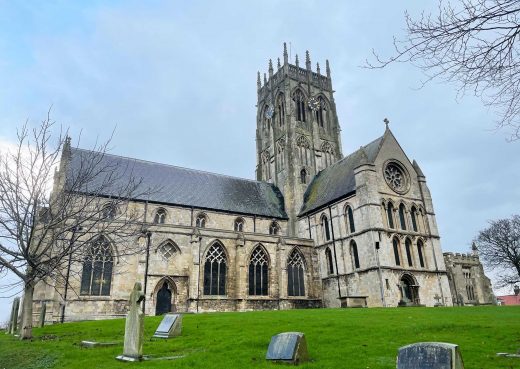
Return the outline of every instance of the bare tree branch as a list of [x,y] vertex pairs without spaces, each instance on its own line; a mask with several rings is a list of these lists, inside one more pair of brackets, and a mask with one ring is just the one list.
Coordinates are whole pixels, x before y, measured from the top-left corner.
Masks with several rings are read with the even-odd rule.
[[374,61],[366,61],[367,68],[382,68],[397,62],[410,62],[423,70],[427,77],[423,84],[437,78],[456,84],[459,94],[464,94],[469,91],[482,99],[485,105],[496,110],[499,116],[497,128],[508,127],[511,131],[510,140],[520,140],[520,62],[519,58],[520,16],[520,3],[515,0],[463,0],[453,5],[439,0],[437,15],[423,14],[416,20],[405,12],[407,36],[401,40],[394,38],[395,55],[385,59],[373,50]]

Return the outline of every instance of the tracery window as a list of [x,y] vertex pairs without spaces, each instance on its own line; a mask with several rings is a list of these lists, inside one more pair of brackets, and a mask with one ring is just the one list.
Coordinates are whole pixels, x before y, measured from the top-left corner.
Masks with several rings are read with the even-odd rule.
[[399,213],[400,225],[402,230],[406,230],[406,223],[405,212],[405,208],[404,204],[400,204],[399,209]]
[[262,175],[265,181],[268,181],[271,177],[270,164],[270,155],[268,149],[261,154],[262,171]]
[[423,240],[418,240],[417,243],[417,249],[420,265],[420,266],[424,268],[425,266],[424,258],[423,253],[424,245],[422,241]]
[[305,101],[305,97],[301,91],[302,90],[297,90],[294,95],[293,99],[295,103],[296,107],[296,120],[301,122],[305,122],[306,121],[305,112],[306,114]]
[[166,212],[164,209],[161,208],[157,210],[154,217],[154,223],[157,224],[165,224]]
[[331,240],[330,239],[330,232],[328,219],[326,215],[322,215],[321,220],[322,232],[324,236],[324,240],[327,241]]
[[405,242],[405,247],[408,264],[408,266],[412,267],[413,265],[413,260],[411,246],[412,248],[411,242],[409,238],[407,238]]
[[321,149],[323,154],[324,162],[324,167],[327,167],[334,163],[334,149],[330,142],[325,141],[322,145]]
[[80,293],[81,295],[102,296],[106,296],[110,295],[110,290],[112,277],[113,263],[113,258],[111,246],[107,238],[101,235],[97,237],[89,244],[87,252],[83,262],[83,266]]
[[116,217],[117,211],[117,207],[113,204],[108,204],[104,206],[101,212],[101,218],[107,220],[114,220]]
[[389,228],[394,228],[394,222],[393,218],[394,208],[392,203],[390,202],[388,202],[387,207],[387,216]]
[[347,233],[354,233],[355,231],[355,226],[353,212],[351,206],[347,206],[345,212],[346,219],[347,221],[346,223]]
[[327,106],[325,100],[320,95],[317,100],[319,104],[319,108],[315,111],[316,119],[317,122],[320,127],[324,127],[328,119],[327,110]]
[[243,218],[236,218],[234,222],[234,231],[239,232],[243,232],[244,220]]
[[169,261],[170,258],[174,256],[177,251],[177,250],[176,246],[171,242],[170,241],[163,243],[157,250],[158,254],[159,253],[163,260],[168,261]]
[[201,213],[197,215],[196,220],[196,227],[201,228],[205,228],[206,223],[207,219],[205,214]]
[[416,215],[417,210],[415,206],[412,206],[411,211],[411,215],[412,227],[413,231],[417,232],[418,230],[417,224]]
[[311,160],[310,155],[310,146],[308,140],[303,135],[298,137],[297,142],[298,149],[300,161],[300,164],[307,166],[310,165]]
[[288,286],[288,296],[305,296],[304,269],[304,259],[301,253],[295,248],[290,255],[287,262]]
[[249,266],[249,295],[260,296],[268,296],[268,283],[269,285],[268,275],[269,263],[267,254],[263,248],[259,244],[253,251],[251,255]]
[[358,250],[356,242],[353,239],[350,246],[352,258],[354,263],[354,268],[359,270],[360,266],[359,258],[358,254]]
[[277,154],[276,156],[278,164],[278,170],[282,170],[283,169],[285,165],[284,150],[284,144],[283,139],[277,141],[276,148]]
[[395,263],[396,265],[400,265],[399,246],[399,240],[396,238],[398,237],[394,237],[392,242],[393,246],[394,255]]
[[274,222],[271,222],[269,229],[269,234],[272,235],[278,235],[280,228],[277,222],[273,221]]
[[224,249],[221,244],[215,242],[209,249],[206,256],[204,267],[204,295],[226,295],[227,258]]
[[333,262],[332,253],[329,247],[327,247],[325,251],[325,255],[327,264],[327,270],[329,275],[334,273],[334,266]]

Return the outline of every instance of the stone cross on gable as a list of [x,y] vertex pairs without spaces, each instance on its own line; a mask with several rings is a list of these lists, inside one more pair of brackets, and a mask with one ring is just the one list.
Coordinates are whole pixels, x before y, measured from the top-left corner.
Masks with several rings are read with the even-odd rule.
[[117,357],[117,359],[125,361],[138,361],[142,360],[143,356],[144,318],[144,315],[140,308],[140,302],[144,300],[145,296],[142,291],[141,282],[136,282],[129,299],[129,311],[126,318],[125,326],[124,349],[123,355]]

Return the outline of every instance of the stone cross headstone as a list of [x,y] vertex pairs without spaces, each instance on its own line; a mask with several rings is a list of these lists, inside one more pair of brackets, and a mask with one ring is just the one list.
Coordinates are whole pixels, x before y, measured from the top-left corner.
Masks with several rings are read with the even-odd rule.
[[284,362],[291,363],[296,365],[309,360],[305,335],[300,332],[284,332],[286,333],[281,333],[272,337],[270,342],[266,356],[266,360],[271,360],[277,362]]
[[160,324],[152,337],[161,338],[168,338],[181,335],[182,325],[182,315],[178,314],[165,314]]
[[16,297],[13,302],[12,314],[11,318],[10,327],[10,334],[15,334],[17,333],[18,325],[18,316],[19,310],[20,298]]
[[140,303],[144,300],[144,296],[140,282],[136,282],[135,284],[129,300],[129,311],[126,318],[125,327],[124,347],[123,354],[117,357],[118,360],[125,361],[138,361],[142,360],[143,356],[142,350],[143,346],[144,328],[144,315],[140,307]]
[[400,348],[398,352],[397,363],[397,369],[464,369],[464,366],[458,345],[449,343],[433,342],[424,342],[408,345]]
[[44,327],[45,323],[46,311],[46,303],[47,302],[43,301],[42,302],[39,318],[39,327]]

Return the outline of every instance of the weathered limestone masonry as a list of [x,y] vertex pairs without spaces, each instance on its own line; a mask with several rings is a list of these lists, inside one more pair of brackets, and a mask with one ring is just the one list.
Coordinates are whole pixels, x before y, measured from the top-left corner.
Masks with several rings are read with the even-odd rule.
[[485,276],[483,267],[480,261],[477,248],[474,244],[472,254],[464,254],[447,252],[443,254],[448,273],[448,277],[454,304],[461,305],[472,305],[495,304],[495,297],[493,293],[491,283],[489,278]]
[[[71,269],[70,280],[49,280],[35,287],[35,320],[43,301],[47,302],[46,321],[55,321],[123,317],[127,311],[127,298],[136,280],[141,282],[145,296],[144,311],[149,315],[177,312],[233,311],[319,307],[398,306],[451,306],[453,294],[450,289],[431,197],[424,175],[416,162],[409,160],[387,125],[384,135],[343,158],[329,62],[325,62],[325,75],[321,74],[319,64],[313,72],[309,52],[305,57],[305,68],[299,66],[298,56],[291,65],[285,44],[282,62],[279,58],[275,69],[271,61],[262,82],[258,73],[257,150],[256,180],[249,180],[112,155],[102,158],[124,178],[129,177],[124,168],[130,168],[146,188],[160,188],[159,192],[131,200],[130,209],[142,218],[135,226],[145,231],[140,238],[116,240],[109,234],[95,235],[90,252],[94,254],[90,259],[63,266]],[[56,176],[53,194],[64,187],[66,175],[81,171],[80,157],[95,155],[90,151],[71,147],[67,139],[60,169]],[[126,245],[137,245],[141,253],[124,257],[119,251]],[[109,207],[111,193],[107,189],[106,198]]]

